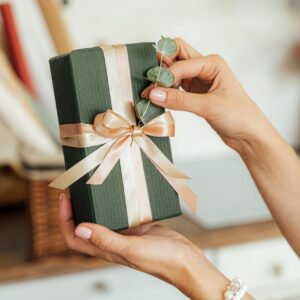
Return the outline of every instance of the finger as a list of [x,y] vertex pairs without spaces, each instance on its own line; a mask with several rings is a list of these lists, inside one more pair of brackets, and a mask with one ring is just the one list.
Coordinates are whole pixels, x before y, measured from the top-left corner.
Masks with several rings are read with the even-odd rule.
[[[200,57],[202,56],[200,52],[195,49],[189,44],[184,40],[181,38],[178,37],[174,39],[177,46],[176,53],[172,56],[171,57],[163,56],[163,62],[168,66],[172,65],[176,60],[184,60],[192,58]],[[161,55],[162,54],[158,53],[158,58],[161,59]]]
[[[143,91],[141,94],[141,97],[144,99],[149,99],[149,95],[151,90],[155,87],[155,84],[151,83],[153,84],[151,84],[144,90]],[[181,81],[177,81],[173,86],[173,88],[177,88],[180,87],[182,82]]]
[[[163,61],[166,66],[169,67],[177,60],[185,60],[193,58],[202,57],[203,57],[203,55],[184,40],[178,37],[174,39],[176,43],[177,47],[176,52],[173,56],[169,57],[167,56],[163,56]],[[150,90],[154,87],[154,84],[150,84],[142,93],[142,97],[147,99],[149,95]],[[161,55],[158,51],[158,59],[160,60],[161,59]],[[177,81],[175,85],[178,86],[180,85],[180,81]]]
[[75,231],[76,236],[84,241],[87,241],[96,248],[98,249],[98,255],[108,261],[128,266],[137,270],[137,266],[128,259],[128,253],[126,249],[129,245],[129,237],[125,237],[118,233],[114,232],[103,226],[97,224],[91,223],[82,223],[78,225]]
[[175,82],[180,81],[185,79],[189,79],[198,77],[202,81],[206,83],[212,82],[220,72],[226,70],[226,64],[224,60],[218,56],[214,55],[210,56],[195,58],[176,62],[168,68],[175,77]]
[[130,244],[133,240],[133,237],[127,237],[113,231],[112,231],[105,227],[97,224],[89,223],[81,223],[76,229],[75,234],[81,238],[85,240],[89,240],[92,244],[101,250],[117,255],[123,256]]
[[150,93],[150,101],[159,106],[176,110],[191,112],[205,118],[209,118],[209,107],[212,105],[210,100],[213,97],[208,94],[202,94],[190,93],[176,89],[170,88],[164,88],[160,87],[158,88],[153,88]]
[[70,249],[94,256],[98,254],[97,248],[91,244],[75,236],[75,225],[72,213],[71,203],[69,198],[65,194],[61,194],[59,203],[59,216],[60,228],[65,240],[67,244]]
[[[108,261],[130,266],[130,267],[134,267],[126,260],[119,256],[101,249],[100,249],[90,242],[75,235],[75,226],[72,214],[70,199],[66,195],[62,194],[60,198],[60,223],[62,232],[66,240],[69,247],[73,250],[93,256],[98,256],[103,258]],[[81,233],[81,235],[85,233]]]
[[146,224],[145,224],[131,228],[124,230],[120,231],[120,233],[125,235],[132,236],[140,236],[145,234],[154,226],[156,226],[156,223],[148,223]]
[[152,84],[154,83],[150,84],[147,88],[143,90],[141,94],[142,98],[147,99],[149,99],[149,94],[151,90],[152,89],[154,88],[154,84]]
[[[221,72],[228,71],[228,67],[226,63],[220,56],[216,55],[210,55],[208,56],[188,59],[186,60],[174,62],[169,68],[169,69],[173,74],[175,78],[175,86],[187,79],[198,78],[205,84],[212,84],[214,80]],[[145,99],[149,98],[150,92],[154,86],[153,84],[144,90],[142,94]],[[226,75],[222,76],[222,80],[226,80]]]
[[69,236],[74,234],[75,225],[74,222],[73,217],[70,200],[69,199],[65,194],[61,194],[60,196],[59,205],[59,217],[60,227],[62,232],[64,236]]

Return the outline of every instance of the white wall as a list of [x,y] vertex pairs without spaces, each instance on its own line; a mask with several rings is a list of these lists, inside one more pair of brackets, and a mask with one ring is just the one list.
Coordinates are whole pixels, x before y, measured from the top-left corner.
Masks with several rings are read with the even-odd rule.
[[[277,0],[205,0],[186,0],[181,2],[168,0],[161,1],[155,0],[151,1],[131,0],[122,1],[110,0],[103,1],[91,0],[71,0],[70,5],[66,7],[65,13],[73,37],[77,47],[86,47],[93,46],[100,42],[105,43],[126,43],[146,41],[156,41],[161,34],[173,37],[180,36],[188,41],[205,54],[218,53],[225,57],[249,93],[267,115],[278,130],[294,145],[300,144],[300,84],[299,76],[290,74],[282,68],[284,62],[295,39],[297,33],[295,25],[292,21],[289,1]],[[194,157],[202,157],[226,154],[230,152],[206,123],[191,115],[177,112],[173,114],[177,122],[177,134],[174,143],[173,151],[176,159],[183,160]],[[197,131],[198,139],[193,139],[187,134],[188,130]]]

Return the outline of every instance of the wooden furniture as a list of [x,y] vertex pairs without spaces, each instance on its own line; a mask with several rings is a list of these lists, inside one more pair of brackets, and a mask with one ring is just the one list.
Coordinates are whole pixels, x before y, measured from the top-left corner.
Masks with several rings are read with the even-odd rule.
[[[81,256],[52,256],[42,259],[30,261],[26,261],[26,247],[21,243],[15,246],[16,237],[25,236],[25,227],[21,225],[25,223],[24,216],[20,212],[18,216],[14,216],[15,212],[11,212],[11,214],[5,214],[6,217],[0,217],[0,245],[7,244],[5,251],[0,252],[0,281],[9,281],[22,280],[66,273],[75,272],[107,266],[110,264],[100,259]],[[282,236],[273,222],[264,222],[211,230],[206,230],[186,217],[182,216],[175,218],[162,221],[162,222],[186,236],[198,246],[203,249],[227,246],[239,243],[244,243],[251,242],[273,238]],[[3,234],[4,227],[11,232]],[[17,227],[11,225],[20,223]]]
[[19,176],[11,169],[7,167],[0,167],[0,183],[1,181],[0,190],[0,208],[8,205],[13,206],[11,205],[16,205],[24,203],[28,193],[28,188],[27,181],[23,179]]
[[[21,205],[26,206],[27,221],[23,225],[28,228],[28,244],[27,242],[28,249],[27,253],[30,258],[38,258],[47,257],[50,255],[65,254],[70,252],[59,230],[58,217],[58,202],[60,191],[52,188],[48,188],[49,178],[43,178],[43,172],[47,175],[49,171],[44,172],[37,170],[33,170],[38,174],[27,180],[21,177],[11,167],[0,167],[0,214],[2,209],[15,208]],[[2,217],[6,218],[4,212]]]
[[60,193],[58,190],[48,187],[49,181],[43,180],[29,180],[29,193],[28,210],[30,234],[30,255],[32,259],[40,258],[44,258],[50,255],[63,254],[67,254],[68,250],[67,246],[59,229],[58,216],[58,201]]
[[[71,265],[75,271],[91,269],[89,271],[73,273],[62,276],[50,276],[36,280],[21,280],[7,284],[0,284],[0,299],[19,299],[21,295],[23,300],[40,299],[41,295],[47,300],[69,298],[76,300],[89,300],[104,299],[108,300],[131,299],[140,299],[147,300],[160,299],[187,300],[187,298],[170,285],[152,276],[123,266],[110,266],[97,264],[102,267],[95,268],[96,264],[91,267],[91,262],[96,260],[83,261],[66,259],[64,263],[56,261],[48,262],[47,266],[57,267],[52,274],[57,274],[57,268],[63,272],[64,265],[70,270]],[[265,240],[216,248],[206,249],[205,253],[215,266],[223,272],[229,278],[240,276],[249,286],[249,290],[255,299],[266,300],[300,300],[300,263],[298,258],[282,237]],[[39,267],[32,267],[39,278],[45,274],[38,273]]]
[[[56,294],[62,294],[67,295],[74,294],[74,299],[83,295],[87,300],[97,296],[102,296],[106,299],[119,299],[120,288],[118,278],[126,278],[125,286],[121,292],[128,296],[131,292],[131,285],[147,280],[147,287],[139,292],[146,299],[149,292],[154,289],[159,296],[172,293],[172,299],[186,299],[175,290],[168,290],[168,285],[147,275],[126,268],[116,267],[112,268],[113,265],[101,259],[78,255],[45,256],[39,259],[28,261],[26,238],[26,217],[23,210],[13,210],[0,214],[0,296],[13,297],[24,287],[24,299],[31,299],[36,290],[51,291],[56,286]],[[300,276],[300,266],[297,258],[281,235],[276,225],[271,221],[236,226],[211,230],[206,229],[193,222],[185,216],[162,221],[166,225],[183,234],[204,250],[209,259],[223,272],[231,278],[239,274],[251,287],[251,292],[260,299],[297,299],[300,294],[299,284]],[[61,278],[52,276],[67,274],[71,275],[63,277],[67,282],[71,281],[75,289],[71,293],[68,285],[60,286]],[[47,280],[39,281],[27,281],[31,279],[39,279],[47,276]],[[6,286],[7,281],[15,284]]]

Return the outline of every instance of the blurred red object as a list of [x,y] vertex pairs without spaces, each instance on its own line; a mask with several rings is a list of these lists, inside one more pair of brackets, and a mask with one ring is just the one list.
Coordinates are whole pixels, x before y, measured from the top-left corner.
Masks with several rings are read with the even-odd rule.
[[0,9],[3,20],[3,27],[8,49],[9,51],[10,59],[16,73],[21,80],[31,93],[31,94],[35,95],[35,89],[30,76],[23,51],[20,41],[13,13],[11,4],[5,3],[0,5]]

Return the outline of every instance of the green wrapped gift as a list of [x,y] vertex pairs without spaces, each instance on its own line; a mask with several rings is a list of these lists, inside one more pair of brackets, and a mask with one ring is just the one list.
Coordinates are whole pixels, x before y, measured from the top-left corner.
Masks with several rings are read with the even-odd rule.
[[[134,44],[98,47],[75,50],[70,53],[52,58],[50,64],[58,115],[63,143],[63,149],[67,174],[61,175],[69,178],[68,183],[62,178],[58,178],[52,186],[63,189],[70,185],[71,200],[76,224],[83,222],[94,222],[105,226],[113,230],[119,230],[145,223],[177,216],[181,214],[177,192],[189,193],[188,188],[180,183],[184,177],[178,170],[179,175],[173,170],[175,178],[171,179],[170,174],[165,175],[163,170],[143,152],[134,139],[143,143],[140,129],[142,125],[136,118],[134,106],[142,100],[141,93],[149,83],[143,78],[149,69],[158,64],[153,43],[139,43]],[[100,125],[106,130],[110,123],[109,118],[115,122],[130,124],[126,132],[132,130],[125,140],[118,136],[118,144],[111,136],[97,137]],[[153,136],[149,134],[147,143],[156,145],[160,151],[162,156],[172,161],[169,137],[165,136]],[[107,159],[107,154],[98,154],[105,149],[117,151],[122,148],[120,156],[112,165],[114,155]],[[151,116],[160,118],[165,113],[163,108],[151,105]],[[102,157],[103,163],[90,164],[85,162],[88,156],[91,160],[97,155]],[[87,168],[83,174],[79,174],[82,168]],[[122,124],[118,130],[125,130]],[[113,127],[109,132],[115,132]],[[85,137],[79,137],[84,132]],[[133,138],[129,144],[128,138]]]

